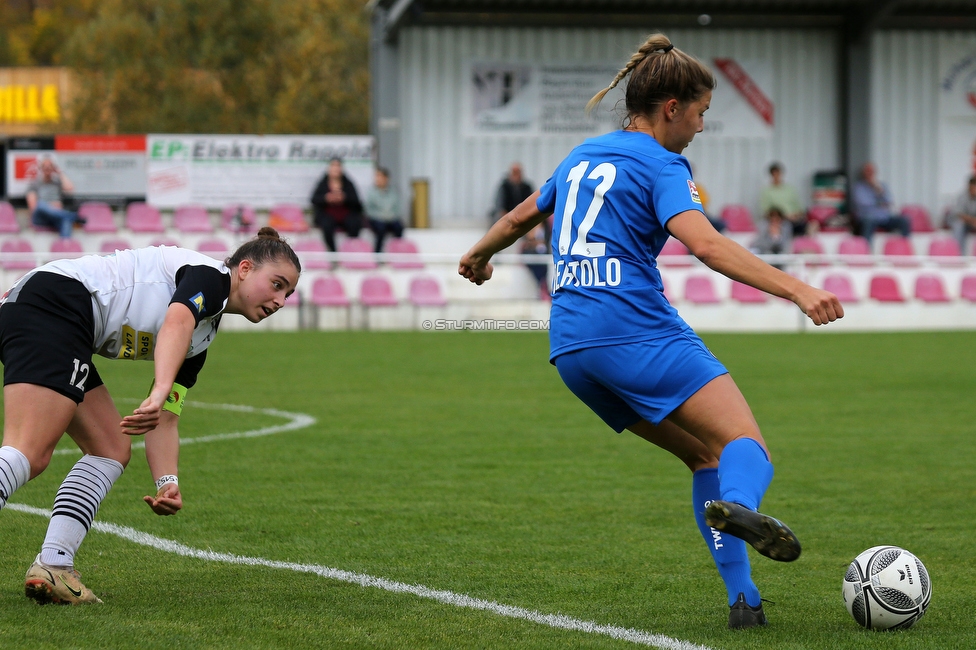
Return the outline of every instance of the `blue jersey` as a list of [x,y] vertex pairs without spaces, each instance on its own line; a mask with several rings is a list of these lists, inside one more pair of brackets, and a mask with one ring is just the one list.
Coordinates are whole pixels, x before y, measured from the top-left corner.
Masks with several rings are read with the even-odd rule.
[[554,213],[552,244],[555,268],[550,323],[551,359],[571,350],[652,339],[687,331],[688,327],[666,299],[656,259],[669,235],[664,226],[671,217],[689,210],[703,210],[687,159],[663,148],[653,137],[640,132],[619,131],[587,140],[572,151],[542,188],[537,204],[539,211]]

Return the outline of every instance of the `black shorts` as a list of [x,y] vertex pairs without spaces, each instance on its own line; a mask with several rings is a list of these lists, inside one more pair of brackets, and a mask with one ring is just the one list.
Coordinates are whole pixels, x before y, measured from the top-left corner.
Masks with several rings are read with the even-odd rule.
[[92,298],[87,288],[77,280],[49,272],[37,272],[12,291],[0,308],[0,362],[4,367],[3,384],[27,383],[47,387],[79,403],[83,402],[85,392],[104,384],[92,362],[94,331]]

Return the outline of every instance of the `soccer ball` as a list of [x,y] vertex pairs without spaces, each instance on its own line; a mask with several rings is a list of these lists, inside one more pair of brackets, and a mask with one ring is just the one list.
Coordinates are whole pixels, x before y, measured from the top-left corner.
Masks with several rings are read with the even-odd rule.
[[931,598],[932,588],[928,573],[921,561],[910,552],[896,546],[877,546],[868,549],[858,555],[850,565],[843,580],[843,596],[846,607],[857,623],[867,628],[880,630],[909,628],[925,613]]

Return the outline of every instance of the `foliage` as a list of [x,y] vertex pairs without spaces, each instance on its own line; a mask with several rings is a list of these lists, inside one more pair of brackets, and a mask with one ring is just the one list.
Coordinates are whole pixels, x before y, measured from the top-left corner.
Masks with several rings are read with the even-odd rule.
[[84,132],[253,133],[366,133],[368,112],[368,17],[362,0],[101,0],[54,0],[32,10],[5,4],[0,12],[0,62],[21,65],[67,65],[75,71],[77,79],[72,128]]

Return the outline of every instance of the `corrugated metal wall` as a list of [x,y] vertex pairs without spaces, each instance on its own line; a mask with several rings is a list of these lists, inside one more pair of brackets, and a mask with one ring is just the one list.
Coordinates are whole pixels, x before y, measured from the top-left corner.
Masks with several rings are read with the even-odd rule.
[[[412,27],[403,29],[399,40],[402,138],[401,149],[402,190],[409,192],[409,178],[429,178],[431,220],[433,226],[484,225],[497,186],[512,161],[522,161],[526,176],[538,186],[546,180],[559,161],[582,139],[578,136],[541,136],[465,135],[462,114],[466,89],[465,64],[471,60],[532,63],[619,62],[621,67],[654,27],[639,30]],[[711,138],[701,133],[685,152],[696,168],[696,178],[708,188],[713,213],[727,203],[743,203],[756,210],[760,189],[768,182],[767,167],[775,159],[786,164],[786,180],[797,186],[808,199],[813,171],[841,167],[838,37],[830,31],[710,30],[669,30],[668,35],[678,47],[706,62],[716,57],[771,61],[773,68],[772,100],[776,110],[776,126],[772,138]]]
[[[880,178],[888,184],[897,205],[912,203],[925,205],[936,220],[940,218],[951,197],[940,194],[940,85],[942,72],[939,53],[943,47],[957,45],[976,51],[976,35],[971,32],[905,31],[888,31],[873,35],[871,54],[874,71],[871,88],[871,160],[877,164]],[[963,191],[964,185],[960,183],[954,193]],[[975,130],[970,141],[976,140]]]

